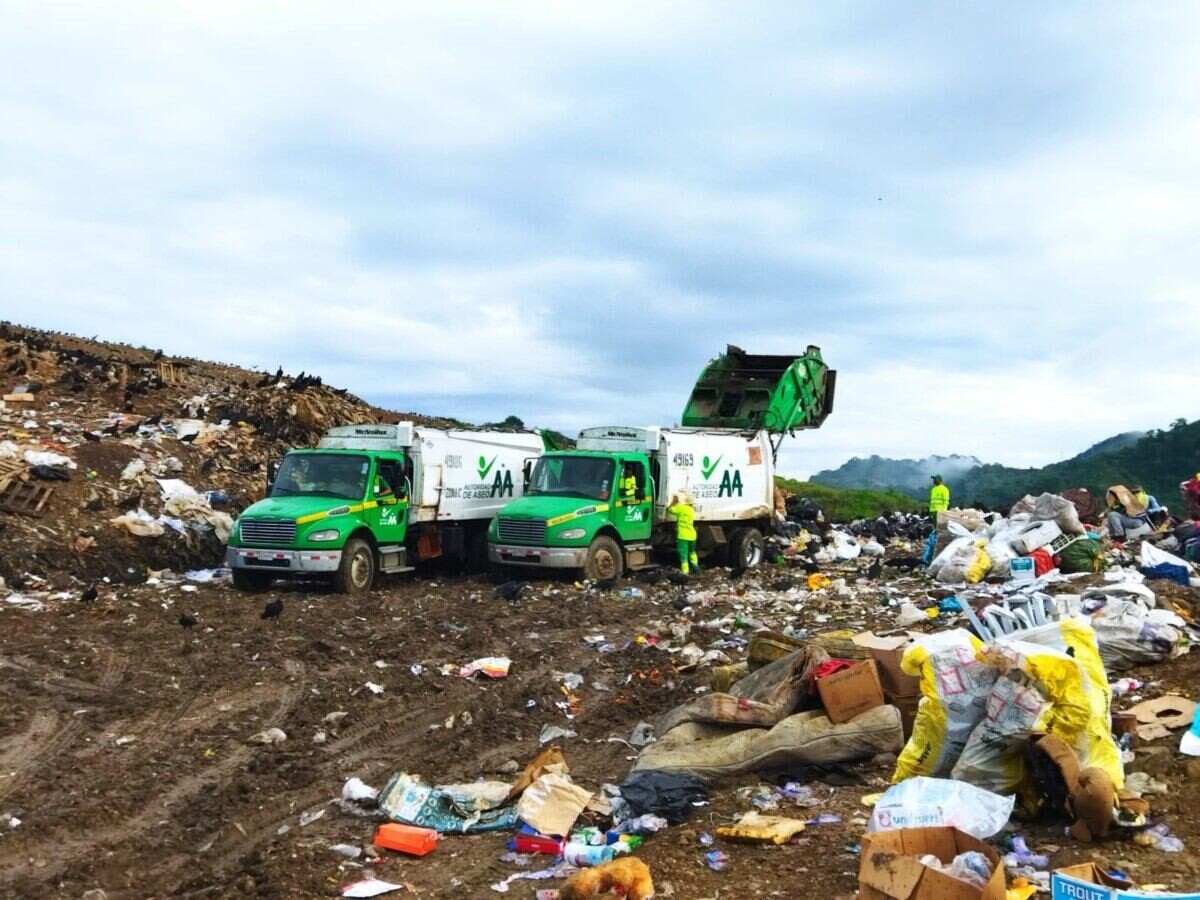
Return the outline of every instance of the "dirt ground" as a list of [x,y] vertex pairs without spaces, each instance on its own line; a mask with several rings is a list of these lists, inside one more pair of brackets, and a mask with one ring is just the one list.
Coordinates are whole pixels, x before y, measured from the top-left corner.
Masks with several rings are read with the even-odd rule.
[[[91,607],[66,594],[40,611],[0,607],[0,896],[15,897],[136,897],[326,897],[365,872],[329,849],[334,844],[368,845],[376,824],[330,805],[350,775],[380,788],[395,771],[414,772],[430,783],[476,780],[532,759],[543,724],[568,725],[579,733],[561,744],[575,780],[590,788],[622,780],[632,765],[631,731],[711,683],[709,669],[677,672],[671,654],[647,639],[688,618],[673,606],[679,589],[655,586],[638,599],[586,594],[567,582],[537,582],[516,605],[493,598],[491,584],[479,578],[396,578],[360,599],[286,587],[267,595],[242,595],[221,584],[185,591],[180,582],[106,588]],[[752,775],[713,786],[712,801],[685,824],[657,834],[637,853],[653,871],[659,897],[850,897],[856,891],[857,848],[869,811],[859,799],[884,787],[892,766],[881,759],[848,766],[811,783],[820,806],[779,812],[808,819],[830,812],[841,821],[813,825],[792,844],[767,848],[715,842],[730,858],[723,872],[707,868],[700,837],[753,807],[737,791],[759,784]],[[1153,802],[1190,852],[1168,855],[1115,836],[1095,849],[1078,845],[1050,822],[1023,829],[1035,851],[1054,847],[1053,864],[1101,857],[1131,872],[1135,879],[1189,890],[1200,886],[1193,850],[1200,845],[1200,779],[1174,751],[1162,774],[1172,793]],[[416,860],[390,854],[368,871],[427,897],[492,898],[492,885],[521,868],[501,861],[508,835],[445,836],[433,854]],[[869,626],[894,614],[876,604],[809,600],[792,618],[796,624],[825,628]],[[708,620],[740,608],[766,574],[734,584],[715,571],[696,588],[706,597],[690,619]],[[1194,693],[1200,660],[1193,655],[1133,674],[1163,683],[1148,690]],[[511,674],[504,680],[478,681],[439,674],[438,666],[488,655],[511,656]],[[567,720],[559,673],[582,673],[575,719]],[[289,737],[273,747],[248,743],[249,736],[274,725]],[[285,599],[279,624],[261,621],[260,609],[273,595]],[[527,898],[557,882],[517,881],[508,895]],[[189,635],[176,623],[181,610],[194,613],[200,622]],[[604,653],[584,639],[598,634],[616,647]],[[692,631],[702,647],[729,636]],[[325,715],[348,712],[335,728],[321,724]],[[530,859],[529,871],[550,865],[545,856]],[[301,826],[301,816],[322,810],[321,818]],[[369,680],[384,686],[378,696],[363,688]]]

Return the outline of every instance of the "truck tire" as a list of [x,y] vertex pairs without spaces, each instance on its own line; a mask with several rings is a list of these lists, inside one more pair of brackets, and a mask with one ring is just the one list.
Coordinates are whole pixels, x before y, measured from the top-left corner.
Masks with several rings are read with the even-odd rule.
[[270,587],[274,577],[268,572],[251,571],[244,569],[232,568],[232,579],[234,587],[239,590],[249,592],[259,592],[264,591]]
[[621,548],[617,541],[607,535],[600,535],[593,540],[589,546],[584,572],[585,579],[594,580],[619,577],[623,574],[623,556]]
[[762,533],[757,528],[751,527],[737,529],[731,537],[728,552],[728,559],[729,565],[735,568],[751,568],[758,565],[763,561],[765,554],[765,540]]
[[339,567],[333,578],[333,589],[339,593],[354,594],[366,592],[371,588],[375,575],[376,563],[374,550],[368,542],[360,538],[352,538],[344,546]]

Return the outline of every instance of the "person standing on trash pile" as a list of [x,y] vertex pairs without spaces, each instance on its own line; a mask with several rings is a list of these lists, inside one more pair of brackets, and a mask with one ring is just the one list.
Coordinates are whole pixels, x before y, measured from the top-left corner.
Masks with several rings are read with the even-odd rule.
[[698,558],[696,547],[697,534],[694,523],[695,512],[690,497],[685,494],[672,494],[671,503],[667,510],[667,514],[676,520],[676,529],[677,547],[681,571],[686,574],[691,570],[699,571]]
[[948,510],[950,506],[950,490],[943,482],[940,474],[935,474],[930,477],[933,482],[930,492],[929,503],[930,516],[935,527],[937,523],[937,513],[941,510]]

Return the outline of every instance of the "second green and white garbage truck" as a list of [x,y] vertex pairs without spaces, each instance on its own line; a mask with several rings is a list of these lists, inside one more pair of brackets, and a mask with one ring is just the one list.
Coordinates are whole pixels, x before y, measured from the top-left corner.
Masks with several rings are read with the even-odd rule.
[[693,502],[700,555],[738,568],[759,564],[774,521],[774,458],[783,437],[801,428],[818,428],[832,411],[836,374],[825,365],[818,348],[812,347],[801,357],[752,355],[732,346],[705,368],[686,407],[680,428],[611,426],[583,429],[574,450],[547,452],[535,463],[525,496],[502,507],[489,529],[488,552],[492,564],[525,569],[574,569],[591,579],[609,578],[650,565],[656,552],[666,555],[675,547],[674,522],[666,512],[673,494],[687,494]]

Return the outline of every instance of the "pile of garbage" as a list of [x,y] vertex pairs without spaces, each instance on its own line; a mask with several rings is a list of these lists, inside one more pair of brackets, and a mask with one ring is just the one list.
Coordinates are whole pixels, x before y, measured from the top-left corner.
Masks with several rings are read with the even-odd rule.
[[156,352],[0,324],[0,358],[9,381],[0,394],[0,575],[15,583],[30,575],[70,574],[82,579],[141,580],[147,568],[194,568],[218,564],[236,512],[264,494],[268,463],[294,446],[313,446],[326,428],[352,421],[380,421],[395,417],[309,375],[268,374],[187,359],[173,359]]

